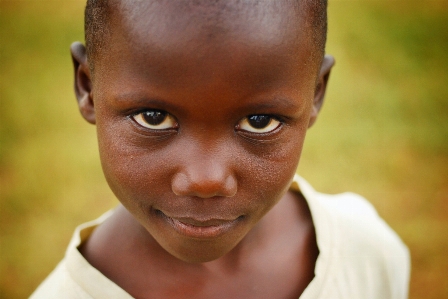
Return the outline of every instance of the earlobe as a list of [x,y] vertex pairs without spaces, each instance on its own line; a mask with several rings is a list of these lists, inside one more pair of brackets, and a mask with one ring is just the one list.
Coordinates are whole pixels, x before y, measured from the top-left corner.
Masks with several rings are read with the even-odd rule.
[[324,101],[325,94],[331,70],[335,63],[334,57],[330,55],[325,55],[321,67],[319,74],[318,82],[316,86],[314,97],[312,111],[311,109],[310,119],[308,127],[311,127],[314,123],[321,108]]
[[94,104],[91,94],[92,88],[91,76],[90,71],[88,64],[87,59],[86,49],[84,45],[78,42],[74,42],[70,47],[72,59],[73,60],[75,77],[74,76],[75,93],[80,111],[85,120],[92,124],[96,123]]

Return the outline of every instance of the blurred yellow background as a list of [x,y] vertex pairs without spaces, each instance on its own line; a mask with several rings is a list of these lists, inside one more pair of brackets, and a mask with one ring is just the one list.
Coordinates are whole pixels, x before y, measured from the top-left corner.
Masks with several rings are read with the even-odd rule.
[[[410,298],[448,298],[448,116],[448,1],[359,1],[330,0],[328,52],[336,56],[337,64],[332,74],[324,108],[316,125],[309,133],[299,171],[318,190],[330,193],[354,191],[370,199],[380,214],[398,233],[410,248],[412,256],[412,270]],[[72,89],[72,70],[69,48],[71,41],[83,40],[83,1],[0,1],[0,298],[26,298],[55,266],[62,257],[75,226],[96,217],[117,204],[102,175],[96,145],[95,128],[82,120],[78,112]]]

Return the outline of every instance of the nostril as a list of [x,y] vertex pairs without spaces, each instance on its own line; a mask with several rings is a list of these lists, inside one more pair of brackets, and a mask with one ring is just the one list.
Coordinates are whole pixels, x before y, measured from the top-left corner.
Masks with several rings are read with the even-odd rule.
[[202,198],[209,198],[218,196],[221,197],[231,197],[235,195],[237,191],[237,182],[234,176],[231,175],[219,177],[210,175],[198,177],[189,176],[184,173],[178,173],[173,177],[171,185],[173,193],[179,196],[194,196]]

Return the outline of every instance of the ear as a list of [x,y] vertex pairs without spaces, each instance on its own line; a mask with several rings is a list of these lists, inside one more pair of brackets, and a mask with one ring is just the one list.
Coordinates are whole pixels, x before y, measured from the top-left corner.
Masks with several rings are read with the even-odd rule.
[[75,76],[74,75],[75,93],[80,111],[85,120],[92,124],[96,124],[94,104],[92,97],[92,87],[91,76],[89,66],[87,61],[87,57],[86,50],[85,46],[79,42],[75,42],[70,47],[72,59],[73,60]]
[[331,70],[335,63],[334,57],[330,55],[325,55],[322,63],[321,68],[319,73],[318,82],[316,86],[314,97],[312,111],[311,109],[310,119],[309,123],[308,128],[312,126],[316,120],[318,114],[321,108],[323,103],[328,82]]

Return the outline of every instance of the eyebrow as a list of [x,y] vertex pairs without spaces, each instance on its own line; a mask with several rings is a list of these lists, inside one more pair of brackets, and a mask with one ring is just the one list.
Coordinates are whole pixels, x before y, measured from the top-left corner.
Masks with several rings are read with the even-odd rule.
[[[236,109],[243,109],[254,113],[261,112],[268,110],[279,109],[287,111],[295,111],[302,110],[303,105],[298,104],[297,101],[284,97],[273,97],[271,98],[265,97],[265,99],[261,98],[263,99],[258,102],[249,103],[243,104]],[[149,97],[139,92],[134,92],[130,91],[132,92],[121,93],[114,96],[114,98],[118,103],[123,102],[132,101],[133,104],[151,106],[157,109],[181,112],[185,111],[181,105],[177,105],[171,104],[169,100],[164,100],[159,97]]]
[[155,108],[166,109],[172,109],[174,108],[178,110],[180,109],[176,105],[172,105],[169,101],[164,100],[159,97],[149,97],[143,93],[130,91],[132,92],[119,93],[114,95],[113,98],[118,104],[123,103],[127,103],[132,102],[132,104],[140,105],[155,106]]
[[301,105],[297,105],[296,101],[287,98],[281,97],[275,97],[256,103],[250,103],[244,106],[246,109],[255,110],[266,110],[278,108],[288,110],[293,110],[293,111],[301,109]]

